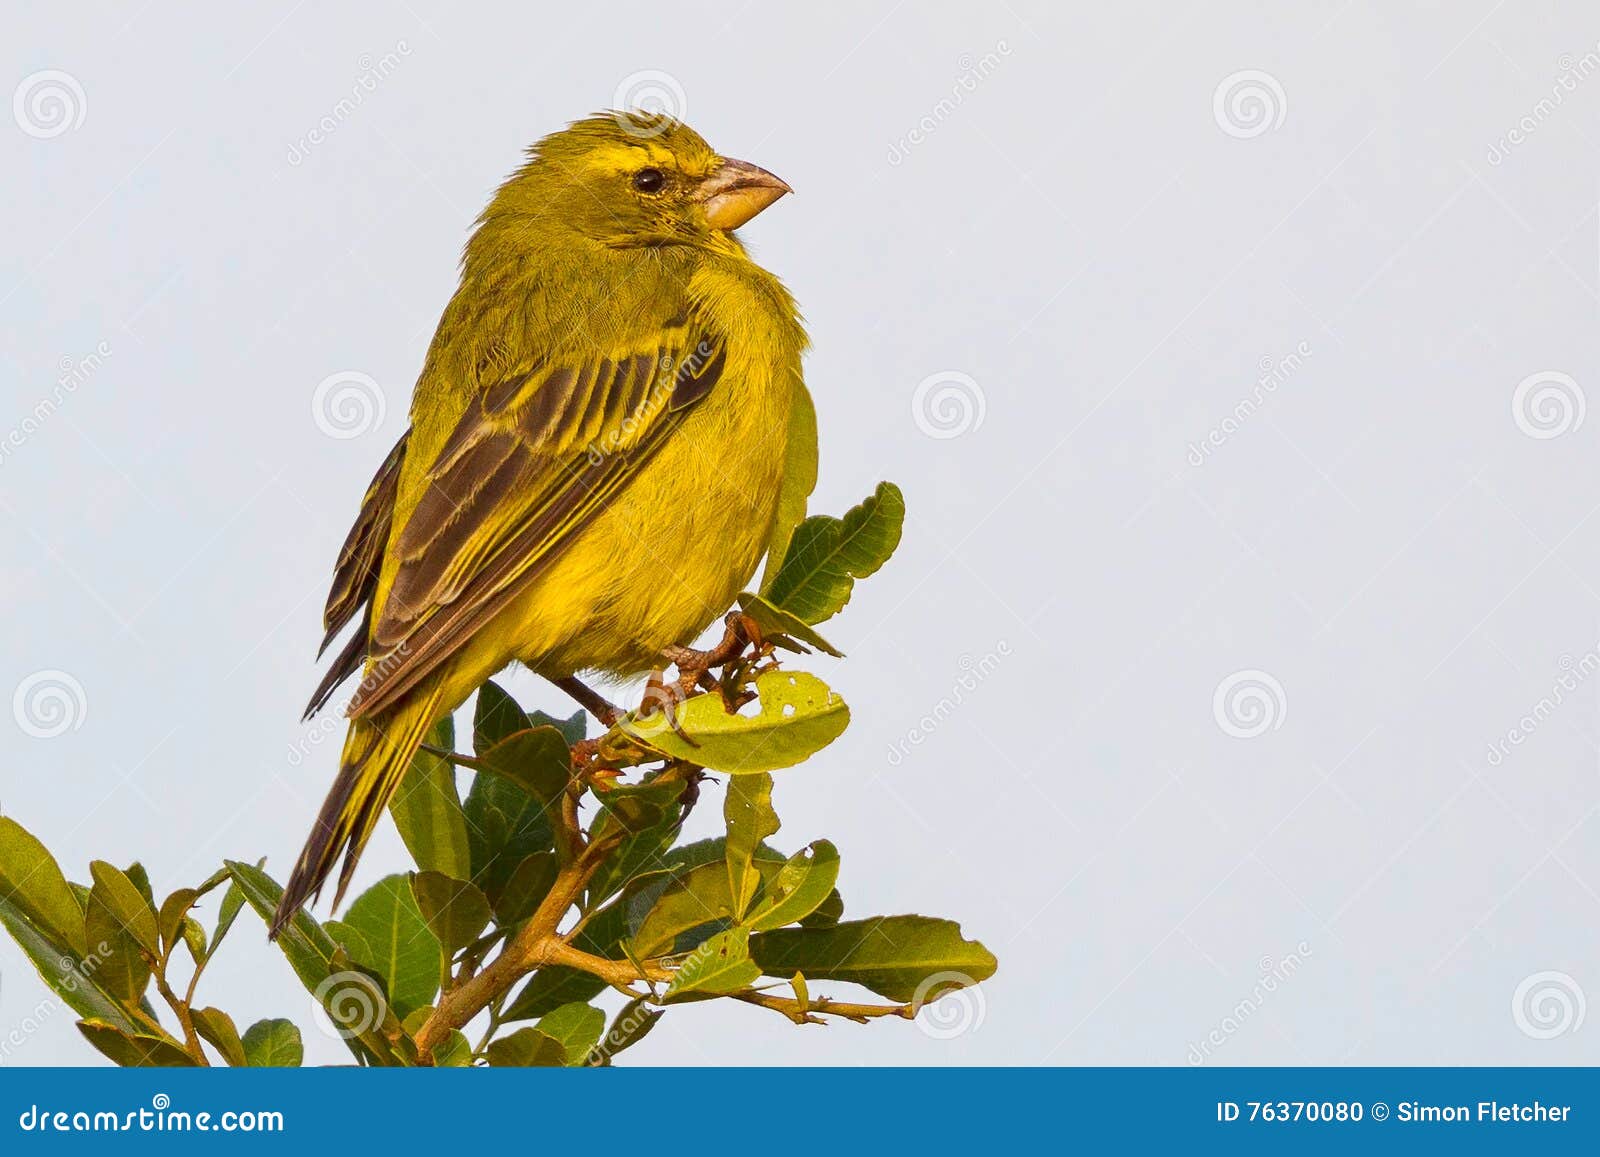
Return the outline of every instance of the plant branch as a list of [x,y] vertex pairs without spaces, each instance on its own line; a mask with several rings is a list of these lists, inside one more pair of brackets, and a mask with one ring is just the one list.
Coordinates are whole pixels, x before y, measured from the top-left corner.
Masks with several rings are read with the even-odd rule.
[[575,903],[606,852],[599,841],[586,846],[574,859],[562,866],[551,889],[538,908],[493,960],[474,975],[462,979],[447,993],[443,993],[438,1004],[414,1037],[421,1063],[431,1063],[431,1053],[453,1030],[462,1028],[527,973],[557,960],[568,948],[555,933],[563,914]]
[[730,994],[741,1001],[777,1011],[797,1024],[825,1024],[818,1014],[830,1014],[859,1023],[875,1018],[895,1016],[910,1020],[915,1018],[920,1006],[913,1003],[901,1005],[878,1005],[834,1001],[824,998],[803,1002],[796,998],[784,997],[753,991],[746,991]]
[[209,1067],[209,1061],[204,1052],[194,1025],[188,1004],[177,997],[164,977],[164,966],[152,973],[157,990],[173,1012],[181,1027],[184,1034],[186,1049],[201,1067]]

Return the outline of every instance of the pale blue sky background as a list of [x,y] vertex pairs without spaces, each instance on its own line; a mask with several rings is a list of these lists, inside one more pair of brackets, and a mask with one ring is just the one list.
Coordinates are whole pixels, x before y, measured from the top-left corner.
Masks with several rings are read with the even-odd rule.
[[[1600,418],[1581,419],[1597,388],[1600,17],[1592,4],[1244,4],[750,5],[411,4],[37,5],[11,13],[0,49],[0,91],[18,94],[0,130],[0,500],[3,696],[0,807],[35,831],[82,877],[88,858],[143,859],[161,890],[202,878],[226,855],[288,867],[333,771],[334,745],[301,724],[327,573],[367,478],[394,437],[472,218],[531,140],[630,91],[665,93],[718,148],[781,173],[798,191],[745,230],[755,254],[795,290],[816,343],[807,370],[822,418],[821,510],[840,511],[885,476],[903,484],[911,511],[901,552],[829,629],[850,659],[815,665],[855,706],[854,726],[823,758],[779,777],[782,843],[836,840],[849,911],[947,914],[999,953],[1001,969],[950,1040],[903,1022],[802,1031],[759,1009],[700,1006],[673,1012],[633,1056],[654,1063],[1600,1063],[1600,678]],[[203,996],[237,1016],[308,1019],[308,998],[247,915]],[[313,412],[318,384],[345,370],[367,376],[383,401],[332,438]],[[0,943],[0,1034],[22,1025],[46,994],[16,950]],[[9,1052],[7,1063],[83,1063],[93,1057],[60,1011]],[[368,881],[404,862],[387,826],[362,863]],[[343,1046],[311,1030],[310,1060],[337,1062]],[[515,691],[564,710],[560,696],[519,675]],[[60,725],[28,706],[66,690]]]

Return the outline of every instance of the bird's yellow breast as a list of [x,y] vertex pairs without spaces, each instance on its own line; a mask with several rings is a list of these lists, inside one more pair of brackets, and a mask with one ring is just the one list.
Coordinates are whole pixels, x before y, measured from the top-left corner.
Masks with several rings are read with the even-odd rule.
[[720,380],[620,494],[531,586],[465,648],[451,681],[474,687],[514,658],[550,676],[593,670],[624,677],[654,667],[664,646],[689,643],[730,606],[738,592],[750,582],[768,541],[782,481],[791,400],[801,384],[800,363],[804,337],[787,294],[776,280],[741,256],[704,263],[688,285],[694,308],[726,342],[726,360]]

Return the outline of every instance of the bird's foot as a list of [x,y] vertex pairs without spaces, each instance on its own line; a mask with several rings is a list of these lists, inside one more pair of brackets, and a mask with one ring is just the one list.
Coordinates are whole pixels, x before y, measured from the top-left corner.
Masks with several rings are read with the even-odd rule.
[[[721,692],[726,709],[733,712],[755,696],[744,688],[758,662],[771,654],[772,647],[764,638],[759,626],[753,618],[738,610],[726,615],[724,636],[714,647],[704,650],[680,646],[665,648],[662,658],[673,664],[678,671],[677,686],[680,696],[685,698],[696,689]],[[716,668],[722,668],[722,678],[718,679],[710,673]]]
[[688,697],[688,692],[682,685],[681,680],[666,681],[662,669],[653,670],[648,679],[641,703],[635,714],[635,718],[644,719],[659,713],[663,714],[667,723],[678,737],[692,745],[699,746],[684,730],[678,720],[676,708]]

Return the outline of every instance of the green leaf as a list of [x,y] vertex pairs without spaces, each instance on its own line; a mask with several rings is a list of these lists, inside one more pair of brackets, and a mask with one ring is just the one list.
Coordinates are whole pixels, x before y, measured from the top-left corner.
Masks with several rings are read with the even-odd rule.
[[906,915],[840,923],[831,927],[784,929],[757,933],[750,939],[750,953],[764,974],[786,978],[801,970],[810,980],[825,979],[856,983],[901,1003],[930,995],[923,985],[937,985],[940,990],[974,984],[994,975],[996,958],[980,943],[962,938],[958,923],[943,919]]
[[818,474],[818,438],[815,408],[809,392],[802,379],[797,374],[794,379],[784,465],[776,513],[767,546],[767,559],[763,574],[762,589],[770,586],[785,560],[793,533],[805,516],[808,499],[815,487]]
[[536,710],[527,713],[528,725],[532,727],[552,726],[562,733],[563,737],[570,746],[582,741],[587,735],[588,713],[580,709],[568,717],[561,719]]
[[594,1067],[610,1066],[616,1055],[636,1044],[646,1036],[665,1013],[661,1010],[649,1008],[645,998],[638,998],[629,1002],[616,1016],[602,1038],[589,1053],[585,1063]]
[[839,855],[833,844],[826,840],[819,840],[789,859],[767,885],[758,908],[744,920],[745,925],[755,931],[771,930],[800,921],[813,913],[833,894],[840,867]]
[[[731,923],[732,901],[726,864],[726,837],[718,837],[672,848],[665,856],[662,871],[639,877],[626,896],[628,924],[632,934],[631,949],[640,959],[691,950],[716,931]],[[765,842],[757,847],[751,858],[765,882],[775,875],[787,858]]]
[[[305,988],[323,1004],[336,1024],[347,1025],[351,1020],[342,1010],[330,1007],[338,997],[348,991],[346,954],[325,930],[302,907],[281,930],[276,943]],[[270,926],[283,889],[260,868],[234,861],[225,861],[240,891],[253,910]],[[375,1058],[395,1064],[393,1048],[381,1032],[384,1021],[393,1018],[387,1007],[380,1009],[362,1009],[357,1016],[361,1031],[341,1035],[355,1056],[364,1062]]]
[[839,923],[844,914],[844,902],[838,890],[834,889],[817,909],[799,921],[802,927],[831,927]]
[[40,976],[65,1002],[71,1009],[86,1019],[108,1023],[129,1033],[136,1031],[136,1026],[118,997],[109,992],[94,978],[100,966],[100,955],[96,954],[90,961],[53,942],[16,907],[0,899],[0,921],[34,965]]
[[[494,753],[493,758],[501,764],[501,771],[476,773],[464,807],[472,869],[471,880],[485,895],[493,898],[501,892],[520,863],[529,855],[554,848],[547,801],[530,794],[509,770],[512,760],[529,755],[540,762],[530,777],[550,774],[542,759],[550,754],[550,731],[540,728],[537,737]],[[534,731],[523,729],[522,735],[535,735]],[[491,720],[482,725],[492,729]]]
[[702,694],[689,698],[676,709],[678,724],[694,742],[684,740],[660,711],[642,720],[630,716],[619,722],[617,729],[630,739],[662,755],[735,775],[777,770],[798,764],[836,739],[849,723],[849,710],[844,701],[816,677],[804,672],[769,671],[755,678],[760,710],[753,716],[726,712],[721,694]]
[[140,1033],[129,1033],[110,1023],[93,1019],[87,1019],[76,1022],[81,1034],[99,1051],[121,1067],[196,1067],[196,1062],[184,1049],[171,1040]]
[[252,1024],[241,1039],[246,1064],[250,1067],[299,1067],[303,1061],[304,1052],[300,1029],[288,1019],[264,1019]]
[[475,705],[473,727],[473,750],[480,758],[492,747],[514,733],[530,728],[529,718],[512,697],[493,681],[487,681],[480,687]]
[[664,867],[664,858],[678,834],[681,815],[682,783],[668,781],[617,786],[606,792],[596,794],[604,810],[591,827],[591,839],[615,835],[619,829],[627,833],[615,851],[603,861],[588,883],[583,908],[588,911],[603,903],[642,874]]
[[[466,820],[456,788],[454,767],[447,759],[420,749],[412,760],[388,808],[400,834],[419,870],[439,872],[454,878],[466,878],[471,872]],[[425,742],[443,750],[454,750],[454,720],[448,715],[435,725]]]
[[419,910],[427,926],[450,956],[476,939],[489,922],[491,915],[489,902],[478,889],[469,883],[449,877],[439,872],[419,872],[411,876],[411,887]]
[[716,862],[696,866],[671,882],[639,923],[631,941],[632,948],[639,957],[645,959],[678,951],[678,938],[685,932],[720,920],[732,923],[733,905],[726,863]]
[[247,1063],[245,1049],[232,1019],[227,1013],[212,1007],[191,1010],[191,1018],[198,1035],[213,1046],[231,1067],[244,1067]]
[[519,923],[532,915],[553,886],[559,871],[558,856],[552,851],[533,853],[523,859],[491,902],[496,920],[502,927]]
[[771,804],[773,782],[769,773],[729,777],[725,799],[724,815],[727,834],[725,848],[732,916],[736,920],[742,917],[760,884],[761,876],[752,863],[755,850],[768,837],[778,833],[781,824]]
[[100,960],[95,973],[96,983],[117,998],[131,1005],[139,1001],[151,977],[151,966],[144,952],[154,958],[158,950],[151,946],[157,942],[156,920],[140,891],[122,872],[104,861],[95,861],[90,864],[93,878],[86,915],[86,936]]
[[93,861],[90,866],[93,883],[90,894],[90,909],[98,898],[117,920],[123,930],[134,939],[137,944],[153,956],[159,955],[160,943],[155,913],[151,902],[140,888],[125,874],[106,861]]
[[555,727],[543,726],[513,733],[491,746],[479,756],[485,771],[509,780],[548,809],[567,789],[571,771],[571,751],[561,733]]
[[581,1064],[598,1041],[605,1027],[605,1016],[602,1010],[586,1003],[574,1002],[560,1006],[543,1016],[533,1027],[561,1044],[571,1066]]
[[[737,596],[741,609],[754,620],[766,639],[783,645],[784,640],[806,645],[834,657],[843,659],[844,655],[802,619],[774,605],[760,595],[750,592],[744,592]],[[790,650],[804,651],[805,647],[789,646]]]
[[359,951],[355,945],[347,945],[352,961],[377,973],[384,981],[390,1004],[397,1016],[403,1017],[413,1009],[430,1003],[439,990],[442,978],[441,946],[424,919],[406,875],[396,873],[377,882],[353,902],[346,913],[342,924],[356,932],[362,942]]
[[146,870],[141,863],[135,861],[125,870],[124,874],[134,885],[152,911],[156,908],[153,890]]
[[872,575],[893,554],[901,535],[905,509],[902,494],[892,483],[882,482],[872,495],[838,519],[827,516],[809,516],[795,531],[780,571],[761,592],[771,603],[810,624],[822,623],[849,602],[855,580]]
[[202,925],[191,916],[185,916],[181,922],[180,932],[193,960],[198,963],[208,958],[206,934]]
[[683,961],[662,997],[662,1003],[668,1003],[694,996],[721,995],[747,987],[761,976],[762,970],[750,957],[750,929],[734,927],[713,936],[696,949]]
[[245,902],[245,897],[236,881],[231,881],[220,904],[217,924],[212,936],[207,958],[213,955],[232,926]]
[[58,864],[42,843],[9,817],[0,817],[0,899],[29,921],[50,941],[80,958],[87,953],[84,928],[84,909],[74,896]]
[[162,902],[157,919],[158,929],[163,950],[169,954],[184,934],[184,925],[187,914],[196,901],[198,890],[191,888],[179,888],[172,893]]
[[526,1027],[490,1043],[484,1053],[489,1064],[496,1067],[561,1067],[568,1065],[568,1054],[561,1042],[534,1027]]
[[433,1054],[435,1067],[471,1067],[473,1060],[473,1048],[466,1035],[459,1030],[452,1030],[441,1044],[436,1047]]

